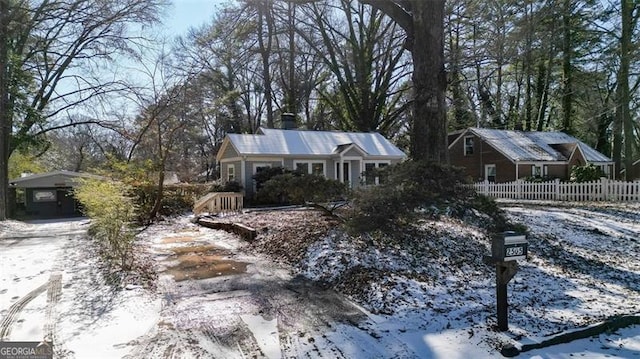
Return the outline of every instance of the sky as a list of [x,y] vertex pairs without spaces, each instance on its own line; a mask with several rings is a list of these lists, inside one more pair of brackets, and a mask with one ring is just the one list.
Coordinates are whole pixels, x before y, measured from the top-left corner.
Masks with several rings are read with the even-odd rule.
[[198,27],[208,22],[215,13],[217,8],[227,1],[221,0],[173,0],[165,16],[165,25],[167,29],[167,33],[173,36],[182,35],[186,34],[190,27]]

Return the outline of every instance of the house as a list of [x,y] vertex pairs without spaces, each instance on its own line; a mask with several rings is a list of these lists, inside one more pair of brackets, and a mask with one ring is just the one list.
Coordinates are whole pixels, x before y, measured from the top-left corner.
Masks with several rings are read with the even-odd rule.
[[538,177],[569,179],[572,167],[591,163],[600,167],[607,176],[611,178],[614,173],[614,161],[577,139],[567,134],[560,132],[530,132],[476,128],[469,128],[449,135],[449,151],[450,161],[452,165],[465,168],[467,175],[475,181],[508,182],[523,178]]
[[10,198],[14,198],[18,210],[24,213],[18,213],[32,217],[46,218],[55,217],[68,217],[80,215],[78,203],[73,196],[73,189],[79,184],[78,179],[85,178],[104,179],[104,177],[83,173],[67,171],[56,171],[48,173],[29,175],[9,181]]
[[[636,180],[640,180],[640,159],[632,163],[631,168],[629,172],[629,175],[625,178],[630,181]],[[623,168],[620,172],[622,176],[625,176],[626,169]]]
[[352,188],[363,183],[377,183],[377,178],[364,178],[363,172],[396,163],[404,159],[406,155],[386,138],[377,133],[358,133],[323,131],[310,131],[290,129],[274,129],[260,128],[257,134],[227,134],[217,155],[217,160],[220,164],[221,178],[225,181],[237,181],[244,187],[245,196],[250,197],[255,193],[253,175],[268,167],[282,167],[306,172],[310,174],[317,174],[349,184]]

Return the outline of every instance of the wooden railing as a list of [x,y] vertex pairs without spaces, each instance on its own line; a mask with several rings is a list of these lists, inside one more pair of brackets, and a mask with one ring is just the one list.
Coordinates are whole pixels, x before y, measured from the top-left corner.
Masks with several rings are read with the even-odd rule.
[[543,200],[570,201],[640,201],[640,181],[631,182],[615,181],[604,178],[596,181],[579,183],[567,182],[562,182],[559,180],[544,182],[531,182],[519,181],[504,183],[497,183],[483,182],[472,184],[473,188],[479,193],[493,198],[510,199]]
[[193,210],[194,214],[200,214],[206,212],[214,214],[240,212],[243,208],[243,197],[242,193],[230,192],[212,192],[199,199],[194,205]]

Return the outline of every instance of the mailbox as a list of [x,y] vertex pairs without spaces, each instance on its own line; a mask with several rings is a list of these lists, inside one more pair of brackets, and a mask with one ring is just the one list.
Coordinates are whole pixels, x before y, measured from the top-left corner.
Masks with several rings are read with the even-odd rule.
[[526,259],[528,251],[528,243],[525,235],[516,233],[511,231],[508,231],[494,237],[492,241],[492,259],[496,261],[511,261],[521,259]]

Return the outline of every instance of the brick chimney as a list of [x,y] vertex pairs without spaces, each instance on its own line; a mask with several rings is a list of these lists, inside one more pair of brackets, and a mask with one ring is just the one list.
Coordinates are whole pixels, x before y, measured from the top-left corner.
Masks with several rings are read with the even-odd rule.
[[283,113],[281,116],[281,128],[287,130],[297,129],[296,117],[295,114],[291,113]]

